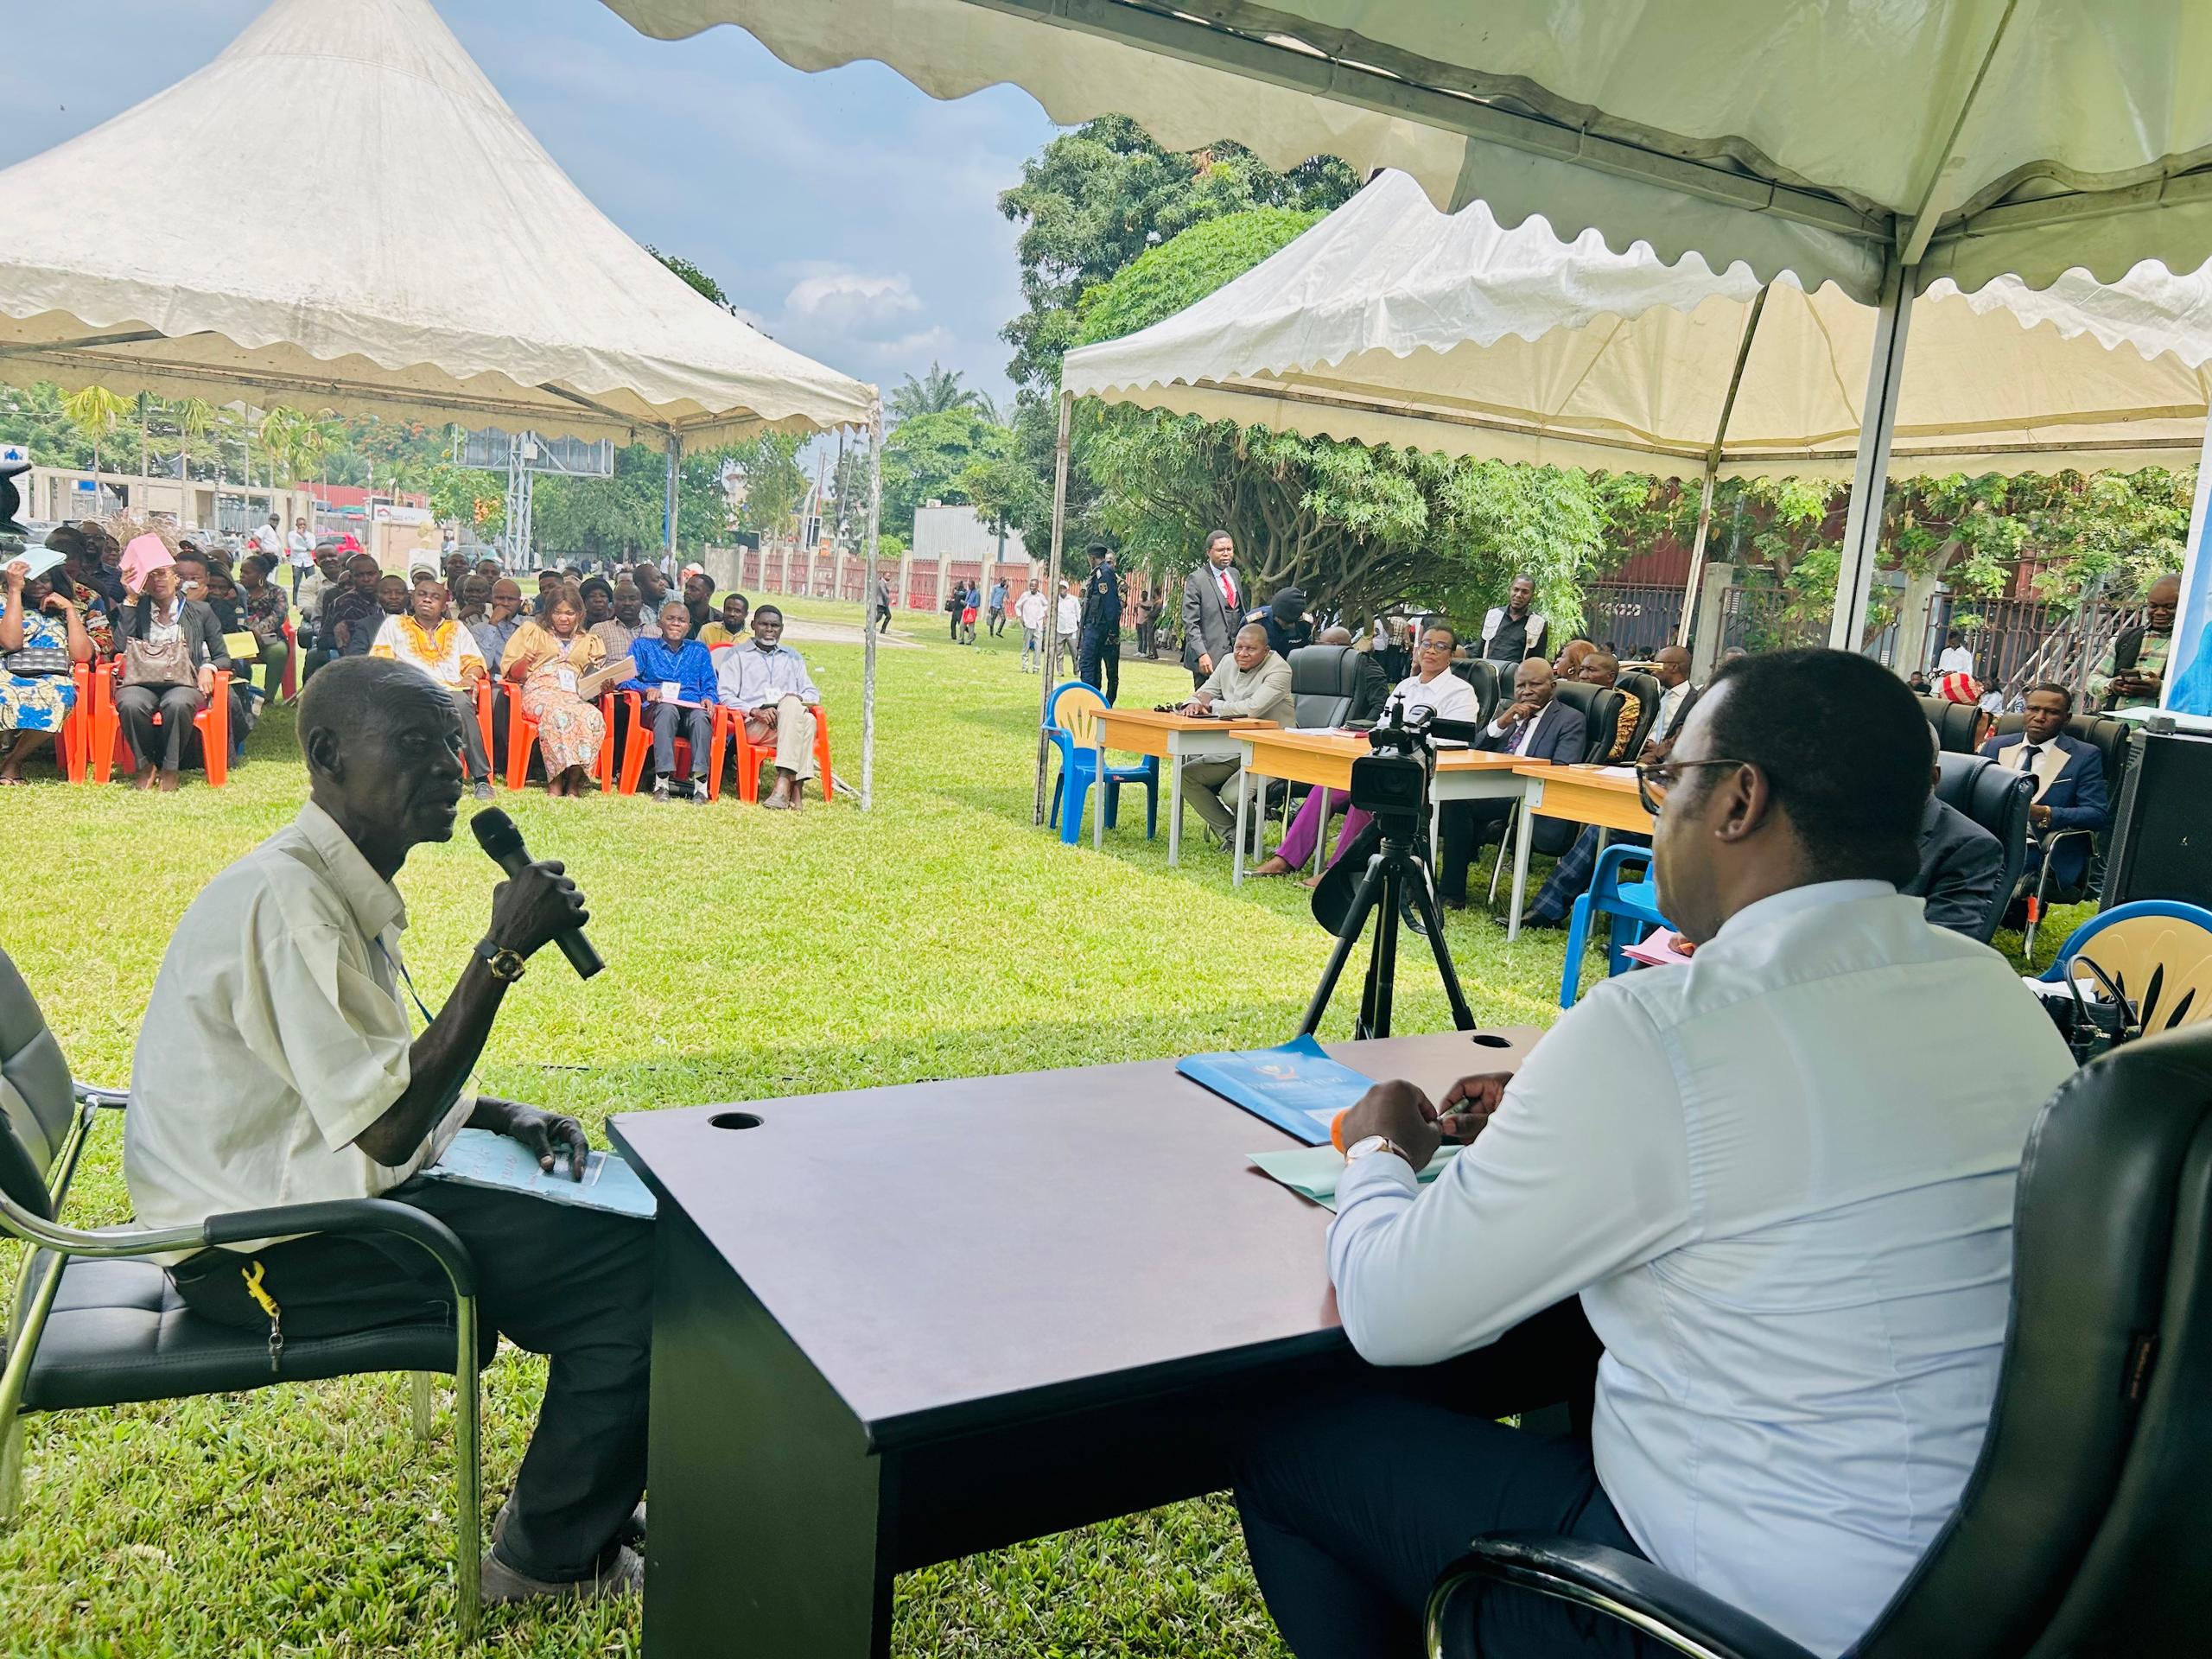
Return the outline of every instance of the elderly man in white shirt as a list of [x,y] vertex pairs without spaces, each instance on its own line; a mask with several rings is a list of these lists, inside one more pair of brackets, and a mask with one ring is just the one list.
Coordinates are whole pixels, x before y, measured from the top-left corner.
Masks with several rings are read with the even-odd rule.
[[[392,880],[415,844],[450,839],[461,788],[460,712],[429,677],[398,662],[358,657],[326,664],[299,699],[298,728],[313,794],[296,819],[216,877],[188,907],[168,945],[134,1056],[124,1168],[138,1221],[156,1228],[196,1222],[211,1214],[321,1200],[385,1197],[436,1216],[469,1247],[485,1319],[505,1337],[552,1360],[540,1419],[483,1569],[487,1602],[636,1588],[643,1569],[631,1548],[645,1473],[652,1241],[651,1224],[505,1190],[416,1179],[464,1125],[508,1135],[581,1180],[588,1146],[576,1120],[467,1092],[471,1074],[509,988],[539,947],[589,918],[559,863],[536,863],[493,889],[488,929],[437,1013],[416,1035],[407,1014],[413,987],[399,952],[408,913]],[[267,1332],[280,1368],[283,1335],[327,1336],[447,1314],[453,1293],[442,1271],[412,1244],[378,1235],[325,1233],[199,1252],[169,1266],[179,1295],[199,1316]]]
[[[1255,1422],[1237,1484],[1259,1582],[1296,1653],[1336,1659],[1414,1651],[1429,1580],[1477,1533],[1521,1527],[1560,1532],[1649,1558],[1823,1656],[1842,1653],[1880,1611],[1955,1510],[1987,1427],[2006,1323],[2013,1187],[2026,1135],[2072,1060],[2047,1018],[1996,952],[1926,923],[1920,901],[1897,891],[1916,870],[1916,832],[1929,786],[1923,721],[1903,683],[1868,658],[1823,650],[1750,657],[1722,669],[1664,762],[1648,764],[1660,906],[1698,950],[1688,965],[1609,979],[1564,1014],[1516,1074],[1467,1077],[1433,1107],[1408,1084],[1378,1084],[1341,1124],[1347,1155],[1326,1254],[1338,1310],[1355,1349],[1378,1366],[1422,1366],[1483,1348],[1530,1316],[1576,1295],[1604,1348],[1589,1439],[1524,1434],[1374,1385]],[[1624,1628],[1517,1592],[1492,1591],[1463,1613],[1484,1657],[1635,1651]],[[1414,1178],[1446,1137],[1472,1142],[1428,1188]]]
[[[1077,583],[1069,581],[1057,603],[1055,616],[1055,633],[1048,672],[1057,678],[1063,673],[1073,677],[1077,661],[1077,633],[1081,619],[1082,605]],[[1065,666],[1061,665],[1064,652]]]
[[717,700],[742,715],[747,741],[758,747],[774,746],[775,782],[762,805],[767,809],[798,810],[803,804],[804,783],[816,775],[814,752],[819,729],[817,710],[821,699],[798,652],[780,643],[785,622],[779,607],[765,603],[753,612],[751,621],[752,644],[739,644],[720,652],[716,665]]
[[1025,632],[1020,664],[1024,672],[1043,668],[1045,653],[1042,635],[1047,607],[1046,600],[1033,581],[1015,603],[1015,613]]

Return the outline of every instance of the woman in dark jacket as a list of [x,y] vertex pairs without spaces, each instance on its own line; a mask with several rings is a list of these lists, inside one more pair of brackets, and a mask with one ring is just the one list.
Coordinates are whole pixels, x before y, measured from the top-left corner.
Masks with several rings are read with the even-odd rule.
[[[143,591],[127,592],[115,626],[116,645],[129,664],[132,641],[168,655],[181,645],[192,677],[177,681],[123,685],[115,694],[118,715],[132,749],[138,786],[175,791],[187,736],[213,685],[213,672],[232,667],[218,620],[207,603],[182,595],[175,566],[164,565],[148,572]],[[153,721],[157,710],[162,722],[157,731]]]

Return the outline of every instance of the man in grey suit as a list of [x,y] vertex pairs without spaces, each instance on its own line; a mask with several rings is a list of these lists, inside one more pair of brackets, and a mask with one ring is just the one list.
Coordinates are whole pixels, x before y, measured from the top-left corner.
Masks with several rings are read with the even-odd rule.
[[1243,581],[1233,569],[1234,543],[1228,531],[1214,530],[1205,538],[1205,561],[1187,576],[1181,607],[1185,665],[1193,675],[1194,685],[1203,686],[1211,673],[1229,658],[1237,631],[1243,625],[1249,605]]

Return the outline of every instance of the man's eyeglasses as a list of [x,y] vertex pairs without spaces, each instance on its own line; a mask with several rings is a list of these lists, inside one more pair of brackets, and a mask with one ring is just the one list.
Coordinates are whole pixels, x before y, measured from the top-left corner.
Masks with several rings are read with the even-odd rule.
[[1738,766],[1748,763],[1732,760],[1713,760],[1680,761],[1669,760],[1634,763],[1640,802],[1647,811],[1657,817],[1669,792],[1680,780],[1681,772],[1696,768]]

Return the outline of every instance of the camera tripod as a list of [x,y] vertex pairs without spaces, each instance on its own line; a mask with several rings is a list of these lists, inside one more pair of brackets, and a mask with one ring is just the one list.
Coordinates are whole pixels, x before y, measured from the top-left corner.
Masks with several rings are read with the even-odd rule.
[[1430,944],[1457,1030],[1473,1030],[1476,1023],[1459,982],[1444,939],[1441,917],[1425,863],[1414,844],[1414,819],[1390,813],[1377,816],[1382,845],[1370,857],[1325,968],[1300,1027],[1301,1036],[1314,1033],[1337,988],[1355,940],[1365,931],[1370,914],[1375,918],[1376,937],[1366,973],[1355,1037],[1361,1039],[1389,1036],[1402,904],[1410,901]]

